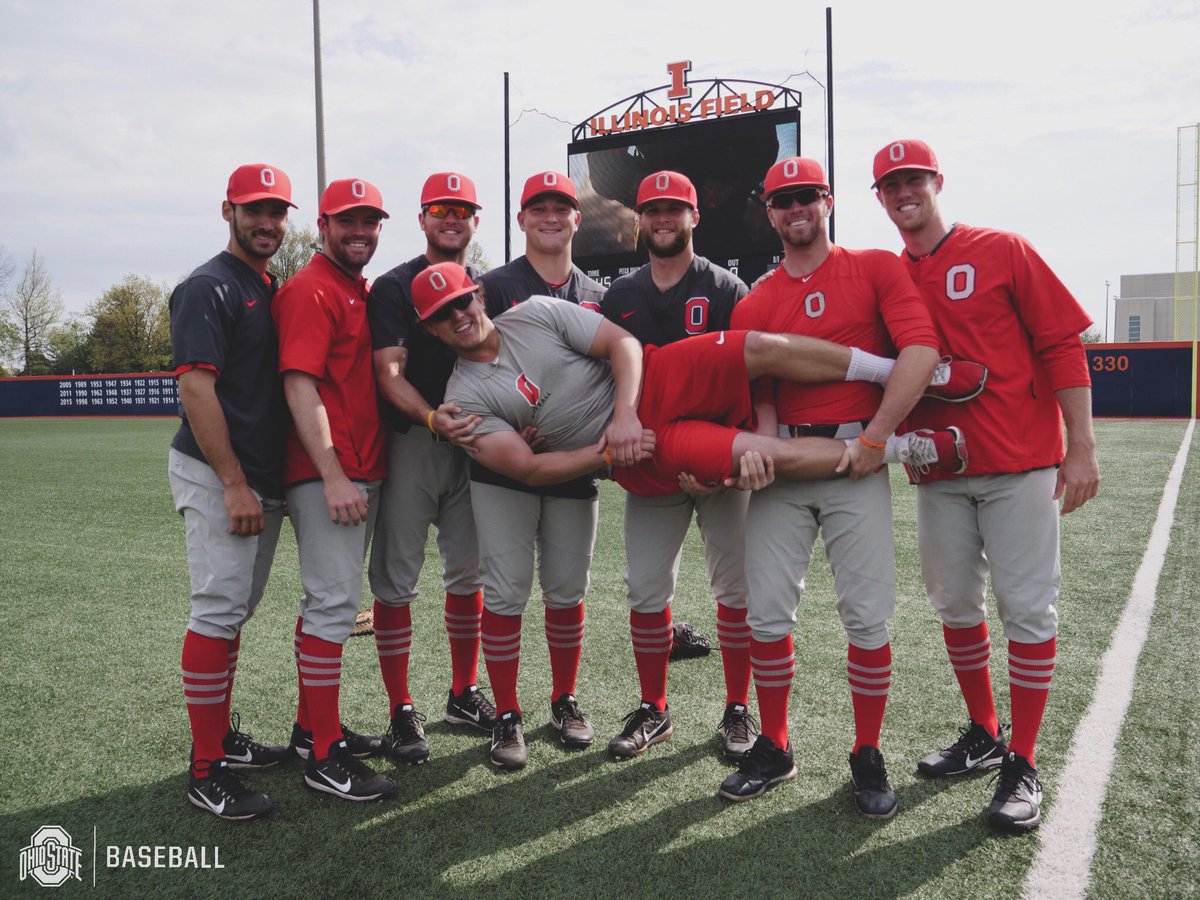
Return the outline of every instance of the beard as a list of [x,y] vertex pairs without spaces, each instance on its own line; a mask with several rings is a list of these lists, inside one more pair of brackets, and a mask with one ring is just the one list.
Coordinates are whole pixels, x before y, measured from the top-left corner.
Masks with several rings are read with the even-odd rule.
[[[235,226],[233,232],[235,241],[241,250],[250,258],[269,259],[274,256],[281,246],[283,235],[279,232],[273,232],[268,229],[257,228],[248,230]],[[269,250],[265,251],[255,243],[255,239],[260,236],[266,236],[271,238],[273,242]]]
[[649,253],[657,258],[672,258],[679,255],[686,249],[690,242],[692,234],[691,229],[686,229],[676,233],[670,243],[665,246],[657,245],[653,236],[646,240],[646,246]]

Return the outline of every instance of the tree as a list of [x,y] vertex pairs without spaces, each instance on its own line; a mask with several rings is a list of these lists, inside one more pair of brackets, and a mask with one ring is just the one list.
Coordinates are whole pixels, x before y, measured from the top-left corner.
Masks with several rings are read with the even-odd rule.
[[481,274],[489,271],[491,267],[490,262],[481,245],[473,239],[467,248],[466,264],[475,267]]
[[91,369],[88,358],[88,349],[91,336],[87,324],[80,319],[73,317],[65,323],[52,329],[47,337],[48,353],[51,363],[51,374],[64,375],[89,373]]
[[1085,344],[1096,344],[1104,342],[1104,336],[1102,330],[1097,326],[1091,326],[1081,334],[1081,341]]
[[44,367],[46,341],[49,331],[59,320],[64,310],[60,292],[55,288],[46,270],[44,261],[35,248],[26,264],[21,277],[11,291],[5,291],[2,297],[2,306],[10,315],[10,321],[18,334],[18,366],[22,375],[45,374],[34,370]]
[[169,366],[171,355],[167,298],[169,293],[167,288],[141,276],[130,274],[120,283],[109,288],[100,299],[88,307],[87,314],[93,321],[87,352],[88,362],[94,372],[138,372],[163,370]]
[[285,235],[279,250],[272,259],[269,267],[279,278],[281,283],[286,282],[310,261],[319,241],[318,236],[309,225],[301,229],[289,222],[286,228]]

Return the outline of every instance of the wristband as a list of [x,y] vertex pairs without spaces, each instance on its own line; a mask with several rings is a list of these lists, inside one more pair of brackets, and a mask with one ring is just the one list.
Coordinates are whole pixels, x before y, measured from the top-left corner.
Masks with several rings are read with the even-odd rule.
[[436,409],[431,409],[427,417],[426,423],[428,428],[432,433],[437,434],[436,430],[434,429],[433,422],[433,418],[436,412]]
[[886,450],[886,443],[876,443],[865,437],[865,433],[860,433],[858,436],[858,440],[870,448],[877,450]]

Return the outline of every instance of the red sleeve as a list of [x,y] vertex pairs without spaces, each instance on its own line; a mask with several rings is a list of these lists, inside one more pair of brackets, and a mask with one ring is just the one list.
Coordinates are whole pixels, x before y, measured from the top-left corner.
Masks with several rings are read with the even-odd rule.
[[1014,234],[1010,249],[1011,268],[1014,274],[1013,295],[1018,315],[1030,336],[1033,349],[1044,368],[1053,390],[1091,385],[1090,375],[1080,335],[1091,323],[1091,319],[1042,258],[1024,238]]
[[186,372],[194,369],[198,369],[213,372],[219,379],[220,375],[220,370],[213,365],[206,363],[186,363],[178,366],[172,373],[177,378]]
[[319,379],[324,376],[334,330],[332,315],[323,302],[323,292],[319,286],[306,284],[306,280],[294,277],[278,293],[272,305],[279,341],[279,369],[281,373],[292,371],[305,372]]
[[878,251],[878,255],[873,255],[872,271],[881,313],[894,346],[899,350],[915,345],[931,347],[940,350],[941,343],[925,301],[897,256],[885,251]]

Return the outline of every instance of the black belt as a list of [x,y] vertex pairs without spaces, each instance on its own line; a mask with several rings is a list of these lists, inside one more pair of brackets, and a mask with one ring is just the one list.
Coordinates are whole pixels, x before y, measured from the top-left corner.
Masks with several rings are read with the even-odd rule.
[[859,420],[840,424],[789,424],[779,426],[787,429],[788,434],[792,437],[817,437],[834,438],[838,436],[839,430],[853,431],[855,427],[859,428],[855,435],[845,435],[851,438],[865,429],[870,420]]

